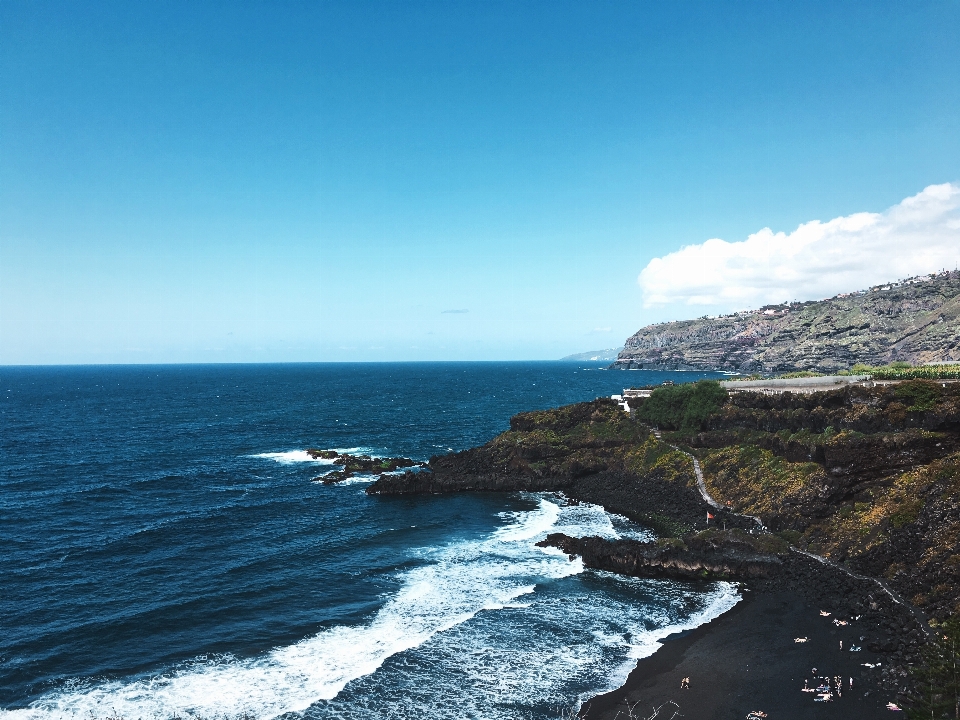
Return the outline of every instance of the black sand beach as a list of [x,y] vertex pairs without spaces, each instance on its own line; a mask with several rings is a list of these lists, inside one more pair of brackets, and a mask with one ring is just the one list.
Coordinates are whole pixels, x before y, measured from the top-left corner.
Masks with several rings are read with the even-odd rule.
[[[728,613],[697,629],[670,637],[654,655],[640,660],[623,687],[586,702],[579,715],[590,720],[621,720],[650,717],[656,707],[672,702],[679,707],[665,706],[657,720],[670,718],[675,710],[680,717],[702,720],[744,720],[751,712],[762,711],[769,720],[845,719],[850,720],[903,717],[903,713],[886,709],[894,693],[878,688],[879,671],[863,664],[887,663],[887,658],[869,651],[860,639],[875,629],[877,623],[847,620],[847,626],[835,625],[836,613],[822,617],[821,608],[791,591],[744,591],[744,599]],[[823,677],[842,678],[842,693],[825,702],[817,702],[818,693],[802,691],[820,685]],[[681,689],[682,678],[689,678],[689,689]],[[859,652],[850,652],[851,645],[863,647]],[[806,642],[796,643],[795,638],[808,638]]]

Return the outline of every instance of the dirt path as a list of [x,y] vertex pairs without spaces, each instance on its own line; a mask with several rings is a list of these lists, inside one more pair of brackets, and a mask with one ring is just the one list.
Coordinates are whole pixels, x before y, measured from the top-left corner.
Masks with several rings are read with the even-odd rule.
[[[808,552],[791,545],[790,549],[857,579],[871,581],[877,585],[896,603],[908,610],[919,623],[929,638],[934,636],[933,630],[929,627],[927,619],[921,611],[910,603],[906,602],[881,579],[856,573],[848,568],[825,557]],[[715,500],[707,491],[701,467],[697,458],[676,446],[670,446],[684,454],[692,460],[699,490],[704,500],[712,507],[719,510],[724,510],[736,516],[753,520],[762,532],[768,531],[759,517],[735,513],[729,510]],[[660,439],[660,431],[654,431],[655,436]]]
[[[718,502],[709,494],[705,486],[704,476],[699,462],[697,458],[691,454],[674,445],[669,446],[682,453],[692,460],[697,481],[699,492],[706,503],[715,509],[729,513],[734,516],[749,519],[756,523],[759,529],[765,532],[766,528],[759,517],[741,514],[734,512]],[[658,441],[662,438],[659,430],[654,430],[653,432]]]
[[830,567],[841,571],[854,578],[873,582],[877,585],[896,603],[908,610],[920,624],[929,639],[935,635],[928,623],[927,619],[921,611],[910,603],[906,602],[881,579],[856,573],[845,567],[827,558],[802,550],[791,545],[791,550],[815,560]]

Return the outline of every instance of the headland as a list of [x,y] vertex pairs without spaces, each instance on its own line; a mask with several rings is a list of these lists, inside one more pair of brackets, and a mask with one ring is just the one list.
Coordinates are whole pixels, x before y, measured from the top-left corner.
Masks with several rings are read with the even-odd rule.
[[613,366],[622,369],[673,370],[714,370],[764,374],[810,371],[830,373],[861,363],[878,366],[897,361],[919,364],[960,361],[960,271],[947,272],[908,279],[818,301],[781,303],[723,316],[662,323],[646,326],[627,339]]
[[595,568],[645,577],[671,577],[693,582],[740,581],[744,597],[738,608],[682,638],[668,640],[656,654],[640,662],[623,687],[583,704],[582,718],[648,717],[660,704],[676,702],[685,717],[744,717],[755,711],[777,719],[817,717],[873,718],[918,700],[915,673],[937,625],[946,621],[960,608],[960,383],[918,380],[889,384],[849,383],[826,391],[765,393],[745,388],[731,394],[715,381],[661,388],[631,400],[628,412],[612,398],[513,416],[508,430],[481,447],[432,458],[423,471],[381,476],[366,492],[375,495],[517,490],[562,492],[569,502],[593,502],[656,530],[655,542],[550,536],[546,541]]

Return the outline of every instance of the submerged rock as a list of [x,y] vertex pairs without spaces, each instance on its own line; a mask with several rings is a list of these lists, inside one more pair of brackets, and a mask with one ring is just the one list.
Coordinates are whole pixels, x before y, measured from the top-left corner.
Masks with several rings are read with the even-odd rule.
[[383,473],[391,473],[404,468],[421,467],[425,464],[404,457],[384,458],[362,455],[341,454],[333,450],[322,450],[310,448],[306,452],[315,459],[321,459],[332,460],[334,465],[338,465],[342,468],[320,476],[313,479],[324,484],[334,484],[353,477],[359,474],[378,475],[382,478],[389,477]]

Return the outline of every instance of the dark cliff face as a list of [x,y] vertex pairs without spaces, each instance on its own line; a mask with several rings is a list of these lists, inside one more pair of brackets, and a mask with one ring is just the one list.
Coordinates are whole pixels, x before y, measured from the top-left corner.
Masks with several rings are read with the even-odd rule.
[[511,419],[511,429],[481,447],[429,459],[429,472],[413,472],[397,476],[383,476],[366,490],[371,494],[441,493],[463,491],[561,491],[571,498],[600,505],[647,525],[664,534],[674,535],[706,525],[706,506],[697,489],[692,463],[688,457],[656,439],[647,427],[631,418],[611,400],[599,400],[546,411],[520,414]]
[[369,490],[374,493],[437,492],[468,490],[563,490],[572,486],[577,479],[607,471],[615,472],[624,469],[623,448],[640,445],[649,431],[632,421],[612,401],[599,400],[541,412],[521,413],[511,419],[511,429],[481,447],[451,454],[432,457],[429,462],[430,473],[409,473],[400,477],[383,477]]
[[614,364],[614,368],[716,370],[748,372],[837,371],[859,363],[878,365],[900,360],[915,364],[960,359],[960,272],[955,271],[840,296],[823,301],[775,306],[713,319],[706,318],[647,326],[629,338]]
[[[509,430],[482,447],[430,459],[428,471],[381,477],[367,492],[386,495],[416,492],[497,491],[562,491],[572,499],[597,503],[652,527],[663,537],[680,537],[705,527],[707,506],[698,493],[691,458],[670,446],[670,442],[699,456],[709,493],[735,511],[761,517],[765,525],[787,541],[868,574],[888,578],[895,589],[935,617],[942,618],[960,610],[960,383],[914,381],[872,388],[852,387],[808,395],[735,393],[694,432],[666,432],[661,442],[645,426],[607,399],[514,417]],[[729,528],[752,526],[728,513],[717,513],[717,520]]]

